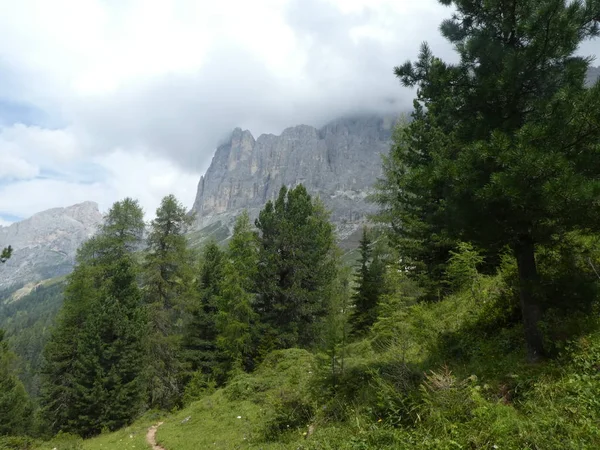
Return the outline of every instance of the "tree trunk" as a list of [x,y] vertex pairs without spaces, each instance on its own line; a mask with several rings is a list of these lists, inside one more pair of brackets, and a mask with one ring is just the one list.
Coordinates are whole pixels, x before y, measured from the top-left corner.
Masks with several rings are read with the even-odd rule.
[[535,362],[544,356],[543,339],[538,324],[542,316],[539,287],[540,288],[539,278],[536,265],[533,238],[529,235],[525,235],[520,237],[514,249],[518,267],[520,294],[520,303],[523,320],[529,362]]

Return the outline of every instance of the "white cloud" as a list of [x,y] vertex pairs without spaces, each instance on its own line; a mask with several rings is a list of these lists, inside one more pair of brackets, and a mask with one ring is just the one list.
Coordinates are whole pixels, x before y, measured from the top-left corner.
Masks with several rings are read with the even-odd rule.
[[141,152],[126,152],[117,150],[94,158],[94,164],[103,169],[101,180],[89,183],[60,179],[38,178],[0,185],[0,211],[9,216],[28,217],[37,212],[53,207],[62,207],[89,200],[98,202],[102,211],[108,210],[114,201],[127,197],[132,197],[138,199],[146,214],[147,219],[152,218],[163,196],[173,193],[184,205],[192,205],[199,175],[183,174],[174,164],[167,160],[151,158]]
[[[190,208],[200,173],[207,168],[218,141],[236,126],[248,127],[254,134],[279,131],[298,122],[318,125],[349,112],[393,110],[408,108],[414,93],[401,87],[393,74],[393,67],[416,57],[421,41],[428,40],[437,55],[452,59],[451,47],[439,36],[438,24],[452,12],[435,0],[223,0],[217,1],[175,0],[0,0],[0,101],[33,105],[49,116],[54,128],[16,124],[0,129],[0,180],[14,180],[0,185],[0,213],[25,216],[44,209],[85,200],[98,201],[105,210],[114,201],[125,196],[137,197],[150,215],[164,194],[173,192]],[[600,53],[596,42],[581,47],[587,52]]]
[[0,147],[0,161],[2,161],[0,167],[0,181],[5,180],[14,180],[34,178],[39,172],[39,168],[25,160],[11,153],[9,149]]

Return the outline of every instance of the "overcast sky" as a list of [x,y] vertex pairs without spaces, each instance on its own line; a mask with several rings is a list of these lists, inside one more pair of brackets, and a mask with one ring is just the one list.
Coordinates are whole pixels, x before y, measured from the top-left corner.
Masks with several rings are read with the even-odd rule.
[[[393,66],[416,57],[420,43],[428,40],[436,55],[452,59],[452,52],[437,32],[440,22],[452,13],[434,0],[171,0],[0,0],[0,226],[42,210],[89,200],[97,201],[105,212],[113,202],[126,196],[138,198],[150,218],[164,194],[174,193],[188,208],[192,205],[199,177],[207,168],[218,142],[237,126],[250,129],[255,136],[265,132],[280,133],[285,127],[303,123],[317,126],[343,115],[356,112],[381,112],[407,110],[415,93],[401,87],[393,74]],[[590,43],[583,52],[598,53],[598,43]]]

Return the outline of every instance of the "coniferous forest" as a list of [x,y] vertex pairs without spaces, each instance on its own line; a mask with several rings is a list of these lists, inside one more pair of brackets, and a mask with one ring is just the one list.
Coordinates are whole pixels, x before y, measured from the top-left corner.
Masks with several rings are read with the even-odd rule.
[[[232,236],[223,244],[208,242],[199,251],[190,247],[187,235],[193,221],[174,195],[165,197],[149,225],[138,202],[130,197],[113,204],[97,234],[80,247],[73,273],[33,292],[16,304],[7,304],[0,311],[5,330],[0,332],[0,449],[59,448],[151,448],[146,440],[148,427],[157,426],[156,441],[165,449],[241,448],[272,449],[600,449],[600,82],[585,84],[591,59],[576,55],[581,44],[600,34],[600,1],[530,0],[439,0],[456,8],[455,14],[440,25],[440,33],[455,49],[457,63],[444,62],[423,42],[418,58],[393,68],[399,83],[415,92],[412,114],[396,123],[391,151],[382,161],[383,173],[370,200],[380,208],[363,230],[356,258],[347,263],[325,206],[302,185],[282,188],[253,221],[246,212],[237,218]],[[11,258],[11,248],[5,248],[0,261]]]

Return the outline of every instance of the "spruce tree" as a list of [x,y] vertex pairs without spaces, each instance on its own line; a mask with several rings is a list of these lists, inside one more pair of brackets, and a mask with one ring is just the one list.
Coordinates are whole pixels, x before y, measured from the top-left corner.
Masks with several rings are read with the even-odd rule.
[[430,179],[429,174],[423,166],[431,159],[430,148],[435,148],[436,129],[428,125],[428,120],[420,103],[415,103],[412,123],[402,117],[396,125],[392,137],[392,145],[390,153],[382,156],[383,177],[376,182],[373,200],[380,206],[380,211],[373,216],[375,220],[386,226],[387,235],[391,244],[400,251],[403,267],[407,272],[407,276],[417,281],[424,290],[424,298],[433,301],[439,301],[448,291],[445,281],[445,269],[449,254],[456,244],[456,240],[449,235],[442,225],[444,218],[440,217],[438,205],[444,201],[444,193],[438,188],[430,186],[423,190],[422,186]]
[[182,311],[191,294],[192,282],[191,256],[187,244],[186,231],[192,219],[173,195],[164,197],[156,213],[156,217],[151,223],[147,243],[147,253],[143,268],[144,299],[148,309],[149,328],[149,350],[148,385],[150,406],[170,409],[178,403],[182,394],[182,374],[183,370],[180,339],[181,333],[177,328],[182,318]]
[[360,266],[356,275],[356,285],[353,297],[354,308],[352,312],[351,321],[354,334],[359,335],[367,331],[373,324],[377,317],[377,308],[379,301],[384,289],[384,283],[385,267],[380,250],[374,253],[372,239],[366,227],[364,227],[362,236],[359,247],[360,253]]
[[8,349],[8,344],[4,339],[4,330],[0,330],[0,436],[5,435],[23,435],[29,433],[32,422],[33,405],[23,385],[19,379],[16,372],[16,356]]
[[454,5],[456,13],[440,27],[443,34],[453,45],[459,56],[458,64],[449,64],[433,56],[428,46],[424,44],[416,64],[408,62],[394,70],[405,86],[418,86],[413,122],[402,132],[402,140],[392,149],[397,176],[387,181],[398,186],[399,197],[396,206],[403,219],[396,232],[405,237],[462,240],[472,242],[493,257],[509,246],[517,260],[520,283],[520,300],[529,358],[535,360],[545,353],[539,326],[544,302],[535,258],[536,246],[550,244],[553,239],[573,229],[596,230],[600,221],[597,199],[600,194],[600,159],[598,143],[600,139],[600,83],[586,89],[584,81],[590,59],[574,55],[582,41],[598,36],[600,5],[597,0],[570,2],[564,0],[516,1],[492,0],[484,3],[465,0],[442,0],[443,4]]
[[295,346],[310,347],[315,343],[322,320],[327,312],[326,291],[334,280],[337,268],[334,262],[334,232],[322,203],[312,200],[302,184],[288,191],[286,187],[282,187],[275,202],[269,201],[259,215],[256,225],[260,233],[260,239],[257,284],[257,295],[255,309],[263,326],[262,333],[262,352],[275,348],[286,348]]
[[146,330],[147,322],[142,302],[142,294],[138,286],[139,265],[133,252],[140,247],[144,228],[143,213],[137,202],[128,198],[114,204],[97,235],[84,244],[79,251],[75,270],[68,278],[63,308],[44,352],[46,363],[43,370],[42,407],[53,431],[65,431],[87,436],[99,433],[103,428],[114,430],[132,421],[143,407],[146,388],[143,375],[146,358]]
[[253,302],[255,295],[255,282],[257,273],[258,251],[258,245],[256,233],[252,230],[248,214],[245,210],[236,220],[232,237],[229,244],[223,269],[223,277],[221,281],[220,293],[218,297],[218,310],[216,323],[219,334],[218,343],[228,361],[227,371],[231,373],[253,369],[253,349],[254,340],[253,331],[255,327],[257,317],[253,309]]
[[195,372],[199,371],[222,382],[220,368],[222,356],[217,344],[217,338],[218,332],[216,326],[217,298],[220,294],[220,289],[222,285],[224,257],[223,251],[219,247],[216,242],[212,241],[205,246],[202,255],[196,289],[196,294],[188,304],[186,314],[187,318],[183,336],[183,351],[189,378]]

